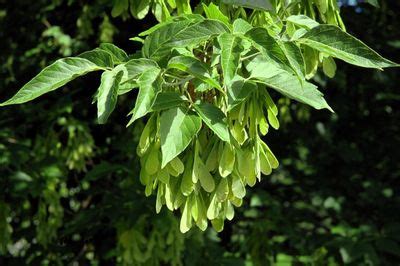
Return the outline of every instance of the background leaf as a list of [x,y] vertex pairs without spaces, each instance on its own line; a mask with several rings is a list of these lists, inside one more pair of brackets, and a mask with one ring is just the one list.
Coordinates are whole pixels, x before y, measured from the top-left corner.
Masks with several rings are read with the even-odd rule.
[[369,3],[370,4],[375,7],[379,8],[380,6],[379,1],[377,0],[366,0],[365,2]]

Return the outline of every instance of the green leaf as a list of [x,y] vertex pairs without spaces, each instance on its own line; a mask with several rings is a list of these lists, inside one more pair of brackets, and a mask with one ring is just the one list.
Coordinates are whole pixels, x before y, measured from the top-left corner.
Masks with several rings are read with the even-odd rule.
[[247,81],[243,78],[239,76],[238,76],[233,79],[232,84],[228,89],[228,110],[230,110],[239,104],[246,100],[247,97],[253,92],[257,90],[257,84],[251,81]]
[[222,22],[228,26],[228,28],[230,24],[229,22],[229,18],[222,13],[218,6],[213,3],[210,3],[208,6],[203,3],[202,6],[207,18],[212,19],[218,20]]
[[176,56],[171,59],[168,64],[168,68],[172,68],[180,70],[188,73],[208,84],[213,87],[218,89],[222,91],[222,89],[218,82],[211,78],[211,71],[210,67],[206,64],[193,57],[187,56]]
[[104,43],[100,44],[100,49],[110,53],[115,64],[120,64],[125,62],[129,60],[129,58],[125,51],[124,51],[118,47],[113,44],[109,43]]
[[56,89],[61,87],[67,83],[78,77],[93,71],[104,70],[104,67],[99,66],[92,62],[86,59],[77,57],[70,57],[58,60],[49,66],[43,69],[39,74],[26,84],[10,99],[0,104],[0,106],[4,106],[14,104],[19,104],[27,102]]
[[289,62],[284,52],[277,41],[273,37],[269,35],[268,31],[264,28],[254,28],[245,34],[250,40],[255,48],[260,51],[263,56],[269,59],[270,63],[275,65],[277,67],[285,70],[289,72],[293,72]]
[[133,59],[124,64],[119,65],[116,67],[120,67],[124,74],[123,75],[121,79],[120,85],[118,91],[119,96],[128,92],[134,88],[138,87],[137,80],[137,79],[141,74],[150,69],[158,68],[158,67],[157,63],[152,60],[142,58],[140,59]]
[[149,35],[157,30],[162,28],[170,24],[180,21],[188,21],[190,25],[191,24],[205,20],[204,19],[204,17],[198,14],[185,14],[187,15],[174,16],[163,22],[158,23],[152,27],[145,31],[138,34],[138,36],[142,36],[141,37]]
[[244,34],[253,28],[253,26],[251,24],[244,20],[240,18],[238,19],[236,19],[233,24],[233,33],[239,33]]
[[280,42],[279,44],[289,63],[292,69],[296,75],[300,80],[305,80],[305,62],[301,51],[299,47],[293,42]]
[[148,36],[145,41],[143,47],[143,55],[148,58],[151,58],[157,61],[168,55],[173,48],[192,46],[197,45],[224,32],[228,32],[229,30],[222,22],[215,20],[205,20],[191,25],[193,21],[187,20],[169,23],[164,27],[158,29]]
[[381,69],[385,67],[395,67],[399,65],[384,58],[377,53],[362,42],[354,37],[343,31],[339,27],[331,25],[319,25],[311,30],[300,38],[299,41],[301,43],[333,57],[338,58],[348,63],[359,66],[369,68],[376,68]]
[[223,3],[233,5],[245,7],[253,9],[257,9],[269,11],[273,11],[275,10],[270,0],[222,0]]
[[184,21],[170,22],[164,25],[166,26],[158,28],[153,32],[149,34],[147,38],[145,39],[144,44],[142,50],[144,56],[148,58],[158,59],[163,57],[169,54],[172,48],[170,44],[179,33],[187,29],[189,25],[193,22],[189,20],[182,20]]
[[236,74],[239,65],[241,53],[243,52],[243,47],[241,44],[241,38],[229,33],[222,33],[218,38],[218,42],[221,48],[221,66],[223,71],[225,84],[230,84],[232,79]]
[[152,106],[152,111],[159,111],[167,109],[171,109],[171,108],[180,106],[184,103],[188,101],[188,99],[184,96],[179,93],[175,92],[162,92],[158,94],[157,94],[156,98]]
[[128,126],[134,122],[137,119],[142,117],[151,111],[151,106],[152,106],[157,93],[160,91],[161,87],[158,77],[160,73],[160,69],[156,68],[153,68],[146,71],[138,78],[137,82],[139,86],[139,92],[135,104],[134,109],[129,113],[133,115],[128,124]]
[[296,25],[309,30],[315,27],[319,26],[319,23],[316,21],[312,19],[307,16],[303,15],[292,15],[287,18],[286,19],[287,22],[290,22]]
[[109,116],[115,108],[117,102],[118,90],[119,84],[123,75],[123,71],[119,70],[119,72],[117,68],[110,71],[106,70],[101,77],[101,82],[100,86],[98,90],[97,98],[98,120],[98,124],[104,124],[107,120]]
[[228,127],[225,120],[226,120],[225,114],[218,108],[215,106],[211,104],[203,102],[199,103],[197,103],[193,106],[201,118],[214,133],[222,140],[228,142],[230,141],[230,137]]
[[207,19],[201,22],[195,24],[189,27],[175,36],[173,40],[169,44],[174,47],[179,47],[194,46],[199,44],[212,38],[225,32],[230,32],[229,28],[221,22],[216,20]]
[[133,17],[140,20],[144,18],[148,13],[150,8],[150,0],[130,0],[130,11]]
[[255,28],[246,33],[246,34],[251,40],[256,49],[257,49],[267,58],[272,59],[271,63],[275,64],[275,66],[285,70],[293,73],[301,80],[305,80],[305,65],[303,56],[299,47],[295,43],[291,42],[284,42],[275,40],[272,36],[270,36],[267,30],[263,28]]
[[124,65],[127,72],[127,75],[123,77],[121,83],[132,81],[145,72],[150,69],[154,69],[158,68],[158,64],[154,61],[149,59],[143,58],[139,58],[141,59],[134,59],[130,60],[126,63]]
[[251,73],[251,78],[263,83],[284,95],[290,98],[309,105],[317,109],[321,109],[325,108],[331,111],[332,110],[323,97],[322,93],[318,91],[316,86],[308,82],[303,82],[303,85],[296,76],[276,67],[261,56],[256,56],[246,67]]
[[160,121],[160,134],[162,157],[162,169],[173,159],[186,149],[186,148],[199,131],[201,127],[201,119],[196,115],[192,113],[186,108],[181,107],[177,107],[166,111],[161,114]]
[[96,49],[82,53],[78,57],[84,58],[103,68],[111,68],[115,65],[114,64],[111,54],[105,51],[98,48],[96,48]]
[[113,7],[112,12],[111,10],[111,15],[114,17],[116,17],[120,15],[127,10],[128,10],[129,5],[129,1],[127,0],[114,0]]

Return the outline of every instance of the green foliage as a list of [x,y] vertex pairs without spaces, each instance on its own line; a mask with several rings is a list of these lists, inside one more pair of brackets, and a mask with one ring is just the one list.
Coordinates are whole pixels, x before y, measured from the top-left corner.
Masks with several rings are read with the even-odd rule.
[[[338,58],[355,65],[373,68],[393,67],[397,65],[379,55],[360,41],[333,25],[319,25],[310,18],[289,16],[295,31],[297,26],[306,26],[308,31],[292,40],[293,32],[285,32],[284,26],[270,21],[252,21],[245,33],[234,33],[228,19],[214,4],[209,6],[202,5],[208,18],[197,15],[181,16],[171,20],[166,3],[156,2],[155,9],[161,8],[164,23],[157,25],[155,30],[147,31],[142,50],[143,57],[150,60],[152,66],[143,72],[130,71],[128,65],[133,64],[137,68],[144,69],[148,67],[148,61],[129,60],[129,56],[122,50],[112,44],[101,44],[99,49],[111,56],[114,68],[105,71],[104,55],[94,50],[83,58],[61,59],[45,69],[26,85],[12,98],[1,105],[23,103],[62,86],[77,77],[96,70],[104,70],[96,97],[99,123],[104,124],[116,106],[119,90],[134,85],[124,84],[123,80],[133,82],[140,88],[129,124],[150,113],[154,113],[147,126],[153,128],[153,132],[144,131],[145,146],[139,148],[142,169],[140,180],[146,187],[146,196],[157,190],[157,213],[164,203],[172,211],[181,207],[182,213],[181,231],[185,232],[192,226],[192,217],[199,228],[205,230],[204,221],[198,217],[208,217],[217,231],[222,230],[224,218],[233,219],[233,205],[240,206],[243,202],[232,193],[232,175],[240,176],[243,183],[253,187],[261,177],[261,173],[268,174],[278,166],[276,158],[259,136],[267,134],[268,124],[278,130],[279,124],[273,102],[266,91],[271,88],[290,98],[309,105],[317,109],[331,109],[316,86],[306,80],[305,65],[310,58],[302,54],[301,47],[307,46],[325,56]],[[153,105],[159,92],[175,92],[187,97],[188,101],[183,106],[154,112]],[[249,98],[236,98],[235,108],[229,108],[226,95],[232,95],[233,81],[241,79],[250,80],[261,85],[250,94]],[[192,180],[195,194],[183,195],[179,189],[185,164],[193,164]],[[215,144],[214,134],[227,144],[220,143],[215,158],[218,162],[219,172],[216,166],[207,168],[204,162]],[[263,10],[271,10],[272,5],[246,1],[229,1],[225,3]],[[129,6],[129,0],[115,2],[112,14],[117,17]],[[325,59],[323,65],[326,74],[332,77],[335,71],[332,59]],[[268,32],[271,22],[275,28],[281,28],[279,36]],[[317,5],[321,13],[327,12],[327,7],[321,5],[321,0]],[[288,14],[270,13],[284,20]],[[201,197],[203,208],[197,208]],[[231,140],[230,131],[237,131]],[[201,120],[209,127],[202,127]],[[194,160],[189,154],[194,152]],[[229,19],[235,21],[237,17]]]
[[[287,121],[309,121],[310,109],[305,105],[296,105],[298,101],[319,109],[331,109],[313,82],[323,86],[327,76],[343,75],[341,62],[336,67],[335,58],[360,66],[380,69],[397,65],[380,56],[363,43],[345,33],[335,1],[269,1],[268,7],[247,1],[207,1],[191,8],[188,1],[116,1],[112,6],[100,2],[82,9],[79,27],[88,26],[107,5],[114,16],[127,17],[127,12],[142,20],[150,11],[162,22],[140,34],[145,39],[141,52],[130,54],[110,43],[100,44],[98,48],[73,57],[59,60],[46,68],[3,105],[23,103],[63,86],[77,77],[93,71],[103,71],[94,100],[97,104],[98,123],[109,123],[103,127],[92,125],[93,114],[87,110],[93,92],[95,74],[69,84],[67,90],[45,96],[55,104],[48,108],[37,101],[34,107],[28,104],[18,109],[3,109],[4,117],[13,117],[15,113],[27,118],[36,110],[47,110],[38,116],[0,131],[1,173],[8,177],[0,185],[6,189],[5,197],[0,199],[0,252],[33,263],[62,264],[74,262],[157,265],[162,264],[204,264],[208,262],[226,265],[250,262],[256,265],[283,264],[345,264],[393,262],[398,253],[397,226],[387,219],[376,229],[373,222],[363,222],[362,215],[347,214],[350,200],[339,193],[326,191],[330,181],[315,179],[319,175],[335,179],[331,172],[323,169],[341,168],[324,164],[331,155],[327,146],[325,155],[314,162],[311,158],[319,150],[310,139],[325,140],[336,130],[323,126],[336,123],[337,115],[329,115],[333,121],[321,123],[327,113],[312,120],[320,135],[311,138],[306,127],[295,127]],[[61,47],[50,48],[59,53],[80,52],[72,46],[86,38],[81,35],[67,42],[61,30],[56,34],[45,34],[45,38],[59,38]],[[134,126],[125,130],[114,109],[125,111],[133,101],[130,124]],[[383,197],[393,198],[393,191],[370,179],[365,189],[384,188]],[[203,234],[191,228],[195,226],[205,231],[209,220],[216,231],[226,230],[218,236],[210,230]],[[180,209],[180,224],[170,212],[162,211],[163,204],[171,211]],[[262,183],[250,190],[263,175],[271,175],[265,187]],[[331,144],[333,148],[351,149],[353,143]],[[354,181],[346,180],[349,188],[338,186],[337,191],[353,190]],[[278,129],[283,141],[268,133],[270,128]],[[343,104],[339,101],[332,104],[340,117]],[[145,196],[156,195],[148,200],[144,199],[138,180],[145,186]],[[281,167],[277,170],[279,163],[269,146],[280,155]],[[104,14],[99,16],[109,23],[117,21]],[[224,223],[225,219],[232,220],[236,214],[236,223]],[[316,240],[305,240],[304,235],[312,235]],[[297,181],[288,171],[305,180]],[[233,231],[232,238],[225,239],[224,235]],[[71,89],[83,83],[83,90]],[[356,152],[346,160],[356,160]],[[35,130],[29,125],[43,124]],[[154,200],[158,216],[153,215]],[[352,180],[360,180],[355,172]],[[80,8],[81,3],[69,1]],[[35,60],[30,66],[40,65]],[[7,126],[9,120],[0,120]]]

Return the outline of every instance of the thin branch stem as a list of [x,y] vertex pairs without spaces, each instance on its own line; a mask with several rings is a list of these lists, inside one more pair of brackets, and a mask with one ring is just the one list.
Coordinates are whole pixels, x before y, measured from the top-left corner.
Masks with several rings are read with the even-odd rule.
[[257,52],[257,53],[252,54],[248,56],[241,58],[241,61],[243,61],[256,56],[260,54],[261,54],[261,52]]
[[192,77],[188,77],[178,82],[174,82],[170,83],[171,82],[165,82],[165,85],[170,87],[183,85],[184,84],[192,79]]

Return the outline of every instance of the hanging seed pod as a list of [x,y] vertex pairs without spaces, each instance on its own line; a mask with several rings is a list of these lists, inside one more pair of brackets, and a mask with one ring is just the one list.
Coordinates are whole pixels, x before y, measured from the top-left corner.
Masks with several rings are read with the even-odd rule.
[[217,200],[220,202],[225,202],[227,199],[229,193],[229,189],[228,182],[226,178],[221,178],[221,179],[218,186],[217,185],[216,194]]
[[163,185],[159,185],[158,187],[156,201],[156,211],[158,214],[161,210],[163,203],[164,197],[163,199],[164,193],[164,187]]
[[190,205],[189,200],[186,200],[183,210],[181,219],[180,224],[180,230],[183,234],[184,233],[190,230],[192,226],[191,205],[190,207]]
[[248,148],[246,149],[239,152],[237,152],[238,168],[240,174],[245,177],[246,183],[250,186],[254,186],[256,182],[255,163],[253,153]]
[[174,209],[174,195],[175,195],[173,191],[172,192],[169,184],[166,184],[165,187],[165,203],[167,207],[170,211],[173,211]]
[[219,211],[219,205],[216,193],[213,193],[211,199],[211,201],[207,210],[207,218],[210,220],[212,220],[218,217]]
[[157,179],[161,182],[165,184],[169,184],[170,175],[169,175],[168,171],[164,168],[165,169],[161,169],[157,174]]
[[197,213],[198,211],[196,225],[200,230],[204,231],[206,230],[208,225],[207,216],[207,210],[205,206],[204,202],[202,198],[202,194],[200,193],[197,197],[196,195],[196,199]]
[[324,74],[330,78],[333,78],[335,76],[336,72],[336,64],[333,58],[331,57],[325,57],[323,60],[323,70]]
[[275,156],[266,144],[262,141],[260,141],[262,147],[264,152],[265,153],[272,168],[272,169],[276,169],[279,165],[279,163]]
[[245,185],[243,182],[243,181],[239,175],[235,172],[233,172],[231,176],[232,180],[231,188],[232,192],[232,193],[235,197],[240,199],[244,198],[244,197],[246,193]]
[[188,196],[194,189],[194,185],[195,185],[192,180],[193,166],[193,155],[191,154],[189,154],[186,160],[186,166],[182,177],[182,181],[180,187],[180,189],[183,195]]
[[214,172],[218,167],[218,163],[219,159],[218,155],[219,141],[213,141],[213,144],[211,150],[208,155],[206,161],[206,169],[210,172]]
[[[201,185],[204,190],[208,192],[212,192],[215,188],[215,183],[213,178],[201,159],[199,154],[195,152],[193,167],[192,178],[192,182],[193,180],[196,184],[198,179],[199,180]],[[199,145],[197,141],[196,146],[196,147]]]
[[224,146],[221,157],[219,165],[219,172],[222,177],[225,177],[229,175],[232,171],[234,167],[235,161],[235,152],[231,145],[226,143],[227,144],[223,144]]
[[182,174],[184,170],[184,165],[180,159],[178,158],[180,157],[176,157],[169,163],[171,166],[175,171],[178,175]]
[[237,121],[235,121],[234,124],[233,128],[231,129],[231,133],[235,140],[241,145],[248,139],[248,136],[246,131],[244,127]]
[[268,159],[267,155],[266,155],[264,150],[261,145],[262,144],[258,144],[260,145],[260,168],[261,172],[265,175],[267,175],[271,174],[272,170],[272,168]]
[[160,167],[160,152],[157,146],[159,146],[157,144],[153,144],[152,148],[151,148],[149,153],[147,157],[146,156],[145,168],[146,172],[150,175],[154,175],[155,174],[159,171]]
[[140,157],[141,156],[146,153],[148,149],[150,146],[151,142],[154,137],[155,127],[155,115],[152,115],[147,122],[144,128],[140,137],[139,142],[137,148],[137,153]]

